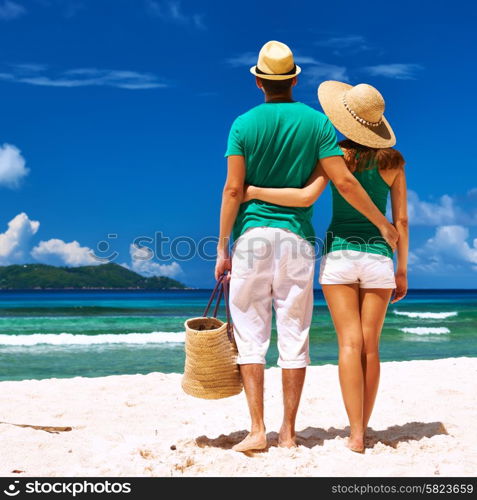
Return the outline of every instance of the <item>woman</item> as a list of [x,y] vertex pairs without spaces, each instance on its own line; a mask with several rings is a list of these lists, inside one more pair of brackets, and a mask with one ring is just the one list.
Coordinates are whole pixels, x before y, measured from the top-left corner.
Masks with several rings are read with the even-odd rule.
[[[407,292],[408,235],[406,185],[403,156],[392,146],[396,143],[394,134],[384,115],[384,99],[374,87],[363,84],[353,87],[342,82],[328,81],[320,85],[318,94],[321,105],[335,127],[348,138],[340,143],[345,162],[381,212],[385,213],[389,192],[391,199],[393,222],[399,233],[397,248],[397,268],[394,274],[392,250],[372,223],[347,203],[332,184],[333,214],[324,245],[319,280],[337,332],[339,348],[339,375],[343,398],[350,423],[348,446],[352,451],[363,453],[365,446],[365,434],[377,393],[380,373],[379,340],[389,301],[394,290],[393,303],[403,298]],[[256,199],[286,206],[304,206],[314,202],[324,190],[328,181],[325,173],[319,166],[303,188],[263,188],[247,185],[244,201]]]

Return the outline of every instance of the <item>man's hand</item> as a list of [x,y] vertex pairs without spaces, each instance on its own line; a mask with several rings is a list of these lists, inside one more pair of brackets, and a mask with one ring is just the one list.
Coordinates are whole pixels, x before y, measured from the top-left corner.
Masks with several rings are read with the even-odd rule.
[[254,186],[247,184],[244,185],[244,190],[243,194],[242,203],[252,200],[254,197]]
[[396,282],[396,286],[391,303],[395,303],[404,298],[407,294],[408,286],[407,274],[403,272],[397,272],[395,276]]
[[381,234],[394,251],[397,246],[398,235],[397,231],[375,205],[367,193],[357,179],[355,178],[346,165],[342,157],[338,156],[333,156],[319,160],[321,165],[326,174],[331,180],[339,192],[345,199],[350,204],[363,215],[379,229]]
[[231,261],[230,257],[227,252],[219,250],[217,256],[215,271],[214,275],[216,280],[218,280],[219,276],[225,272],[225,271],[229,271],[229,275],[230,277],[231,265]]
[[388,223],[380,227],[379,228],[380,232],[382,236],[390,246],[394,252],[397,247],[397,243],[399,238],[399,234],[396,228],[392,224],[388,222]]

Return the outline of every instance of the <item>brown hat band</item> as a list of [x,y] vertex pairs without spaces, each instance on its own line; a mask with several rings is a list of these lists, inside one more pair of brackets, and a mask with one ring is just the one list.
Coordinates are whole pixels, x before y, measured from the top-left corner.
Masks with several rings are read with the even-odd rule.
[[294,64],[292,69],[289,71],[285,73],[267,73],[263,71],[257,66],[255,66],[256,73],[265,75],[278,76],[294,75],[296,71],[296,64]]

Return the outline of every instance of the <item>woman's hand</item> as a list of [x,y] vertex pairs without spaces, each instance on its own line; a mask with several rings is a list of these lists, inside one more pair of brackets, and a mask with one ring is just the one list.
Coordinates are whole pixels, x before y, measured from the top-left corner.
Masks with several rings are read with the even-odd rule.
[[408,284],[407,273],[403,272],[397,272],[395,276],[396,283],[396,287],[392,298],[391,303],[395,303],[402,299],[406,296],[408,288]]
[[246,185],[245,183],[244,188],[242,203],[245,202],[252,200],[255,196],[254,189],[255,191],[255,186],[247,184]]

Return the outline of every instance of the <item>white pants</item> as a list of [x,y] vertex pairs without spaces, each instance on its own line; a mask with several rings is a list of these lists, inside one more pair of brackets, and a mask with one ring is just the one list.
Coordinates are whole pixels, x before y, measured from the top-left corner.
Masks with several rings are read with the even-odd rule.
[[292,232],[285,229],[269,227],[255,227],[247,230],[238,238],[233,248],[230,290],[230,307],[238,353],[238,364],[265,364],[265,357],[270,343],[272,314],[272,302],[275,309],[278,338],[279,359],[277,364],[283,368],[301,368],[309,365],[309,332],[313,308],[313,283],[315,256],[314,248],[309,242]]
[[360,288],[396,288],[395,280],[393,260],[387,256],[352,250],[337,250],[329,253],[324,256],[321,261],[319,282],[323,285],[336,284],[351,284],[358,283]]

